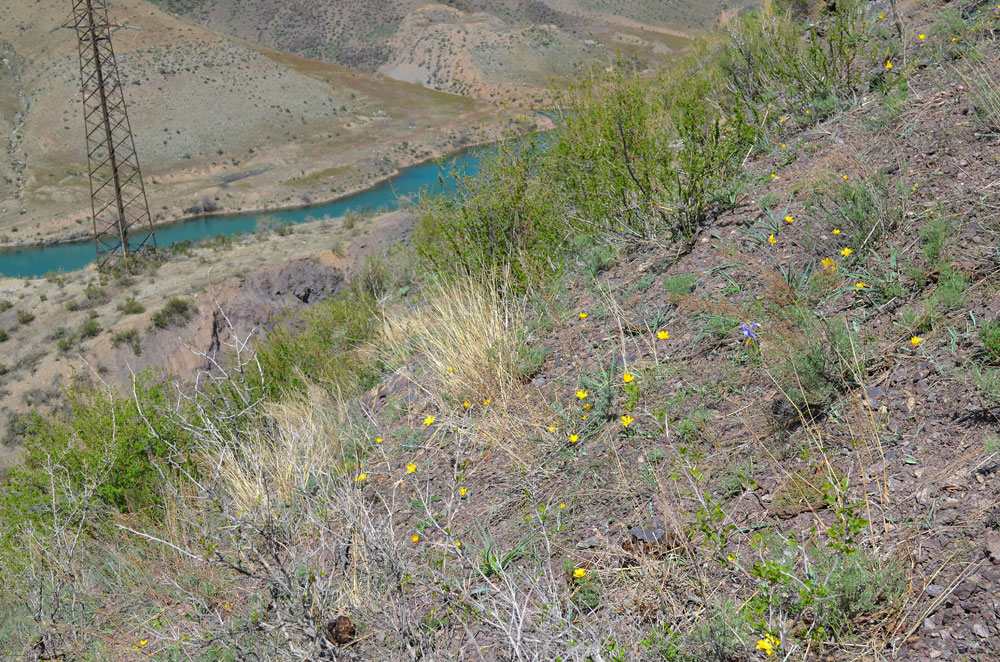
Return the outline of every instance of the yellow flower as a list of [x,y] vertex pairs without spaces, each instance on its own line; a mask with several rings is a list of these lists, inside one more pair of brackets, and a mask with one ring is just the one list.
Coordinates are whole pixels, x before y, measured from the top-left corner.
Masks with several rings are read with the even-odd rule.
[[584,414],[583,416],[582,414],[582,420],[587,420],[588,416],[589,416],[588,414]]
[[811,114],[811,110],[807,109],[804,113],[808,115]]
[[447,371],[450,372],[454,372],[454,367],[452,366],[448,366]]
[[424,420],[423,423],[425,426],[429,426],[433,424],[435,422],[436,418],[433,416],[428,415]]
[[756,650],[764,650],[767,655],[769,656],[773,655],[776,648],[780,646],[780,640],[768,633],[763,639],[759,640],[756,644]]
[[788,117],[783,117],[778,121],[781,123],[785,123],[788,119]]
[[455,544],[456,547],[459,548],[463,545],[462,544],[460,541],[456,541]]
[[571,434],[569,437],[569,441],[572,443],[576,443],[578,440],[578,435],[576,434]]
[[834,235],[838,235],[841,234],[841,230],[839,229],[833,229],[832,232]]
[[884,14],[880,13],[878,15],[878,19],[880,19],[880,20],[884,18]]
[[953,42],[957,42],[958,41],[958,37],[954,37],[950,40]]
[[588,403],[583,405],[583,409],[588,412],[591,408],[592,410],[592,405]]
[[564,509],[566,506],[566,504],[564,503],[560,503],[559,507],[560,509]]
[[768,241],[770,244],[774,244],[777,243],[777,239],[775,238],[774,234],[771,234],[769,237]]
[[736,558],[732,555],[727,555],[727,559],[732,562],[735,562]]
[[467,488],[463,487],[459,489],[459,492],[460,496],[465,496],[467,493]]
[[919,34],[918,37],[918,39],[922,41],[925,39],[925,35],[923,34]]
[[837,266],[834,263],[833,259],[829,257],[825,257],[821,262],[822,266],[834,272],[837,270]]
[[620,419],[623,425],[623,426],[627,428],[633,421],[634,423],[634,418],[627,414],[623,416]]
[[419,535],[415,534],[411,537],[412,542],[417,543],[418,543],[420,538]]
[[144,647],[148,644],[148,640],[144,639],[145,640],[140,640],[138,643],[139,647]]
[[415,473],[417,469],[417,467],[414,462],[413,464],[412,462],[406,465],[406,473],[409,474]]
[[794,222],[794,218],[790,215],[786,216],[785,215],[784,220],[788,223],[792,223]]
[[859,290],[868,287],[866,283],[862,282],[858,282],[855,284],[855,288]]
[[376,437],[375,442],[377,444],[381,444],[383,440],[382,439],[381,437]]
[[548,426],[547,430],[550,432],[555,432],[557,428],[553,425],[554,426]]
[[853,250],[848,247],[846,247],[841,251],[841,255],[846,256],[844,257],[848,256],[853,253]]
[[471,403],[468,401],[464,401],[463,404],[464,408],[468,409],[469,408],[471,407]]
[[786,144],[783,143],[780,145],[782,149],[786,148]]
[[890,61],[886,61],[885,64],[885,69],[887,70],[892,68],[893,66],[891,62]]
[[846,181],[848,180],[848,175],[844,174],[846,175],[843,175],[843,180]]
[[658,339],[664,340],[669,338],[669,332],[665,330],[660,330],[657,334]]
[[354,482],[357,483],[364,481],[368,478],[366,473],[360,473],[354,477]]
[[627,383],[625,384],[631,383],[634,379],[634,375],[633,375],[629,373],[624,373],[623,378],[624,383]]
[[581,400],[585,399],[589,395],[588,391],[584,390],[578,390],[576,393],[576,397]]
[[485,398],[483,402],[483,406],[489,406],[490,402],[490,398]]
[[915,347],[919,345],[924,340],[922,337],[918,336],[913,336],[910,340],[911,344]]
[[583,578],[587,573],[587,571],[583,568],[576,568],[573,573],[574,578]]
[[774,173],[771,173],[770,175],[770,179],[774,180],[778,176]]
[[580,312],[579,315],[579,317],[581,320],[586,319],[587,315],[587,313],[585,312]]

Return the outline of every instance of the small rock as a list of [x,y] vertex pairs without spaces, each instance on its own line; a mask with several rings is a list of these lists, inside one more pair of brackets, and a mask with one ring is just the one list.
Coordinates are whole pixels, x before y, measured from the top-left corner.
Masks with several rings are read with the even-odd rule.
[[938,597],[944,593],[945,587],[935,584],[930,584],[925,587],[925,591],[929,596],[934,597]]
[[924,631],[929,632],[935,630],[936,626],[932,619],[928,618],[923,621],[922,628]]
[[985,625],[981,622],[977,622],[972,626],[972,630],[975,635],[979,637],[984,639],[989,637],[989,632]]
[[995,564],[1000,564],[1000,534],[989,534],[986,539],[986,553],[991,562]]
[[537,387],[541,387],[545,385],[546,381],[547,380],[543,377],[539,377],[534,380],[534,385]]
[[576,544],[577,549],[588,549],[600,546],[603,541],[602,537],[595,535],[581,541]]
[[634,543],[651,545],[660,543],[665,541],[666,535],[666,531],[664,527],[660,526],[655,526],[652,528],[646,528],[637,526],[630,529],[629,532]]
[[356,629],[354,625],[347,616],[340,615],[327,624],[325,635],[331,642],[341,645],[349,643],[353,640],[356,634]]

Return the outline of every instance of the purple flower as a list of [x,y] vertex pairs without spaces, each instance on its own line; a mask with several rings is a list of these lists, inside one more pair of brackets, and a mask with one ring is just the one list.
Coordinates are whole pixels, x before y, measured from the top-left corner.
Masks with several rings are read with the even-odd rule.
[[756,329],[760,328],[760,324],[754,321],[750,323],[740,323],[740,329],[747,345],[752,341],[757,341],[757,337],[755,333]]

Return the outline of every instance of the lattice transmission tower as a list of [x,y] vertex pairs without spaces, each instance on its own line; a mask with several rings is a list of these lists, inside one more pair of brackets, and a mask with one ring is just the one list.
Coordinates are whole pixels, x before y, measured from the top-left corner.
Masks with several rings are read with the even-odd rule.
[[107,0],[73,0],[72,24],[77,34],[89,169],[94,233],[98,271],[105,271],[120,259],[123,263],[128,272],[143,254],[158,254],[149,209],[111,40],[111,27],[108,20]]

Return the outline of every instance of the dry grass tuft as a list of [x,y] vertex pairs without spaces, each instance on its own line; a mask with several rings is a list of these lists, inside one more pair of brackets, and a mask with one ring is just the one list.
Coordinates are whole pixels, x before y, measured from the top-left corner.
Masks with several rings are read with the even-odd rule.
[[384,323],[385,348],[394,362],[402,363],[410,356],[417,355],[430,369],[443,389],[457,397],[479,402],[489,399],[494,406],[505,403],[519,390],[520,382],[517,372],[517,360],[524,330],[524,309],[521,302],[474,281],[468,280],[451,284],[434,286],[425,292],[426,305],[400,318],[387,318]]
[[266,409],[266,420],[270,421],[270,427],[256,430],[253,435],[240,441],[239,445],[229,445],[221,449],[216,460],[223,483],[242,513],[266,512],[267,508],[290,500],[296,492],[304,491],[312,478],[345,473],[349,460],[346,456],[343,429],[345,414],[342,407],[333,401],[328,393],[313,388],[306,398],[297,401],[269,404]]

